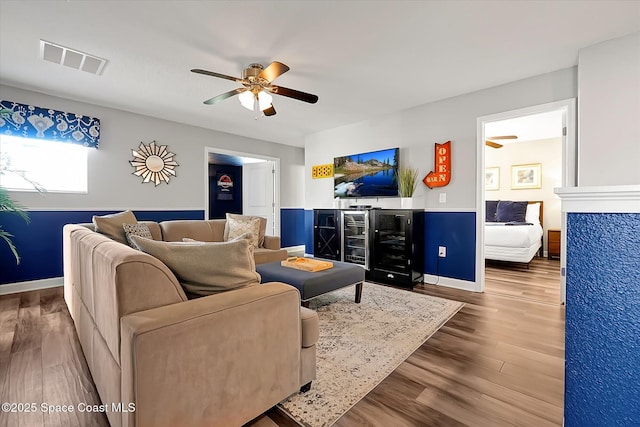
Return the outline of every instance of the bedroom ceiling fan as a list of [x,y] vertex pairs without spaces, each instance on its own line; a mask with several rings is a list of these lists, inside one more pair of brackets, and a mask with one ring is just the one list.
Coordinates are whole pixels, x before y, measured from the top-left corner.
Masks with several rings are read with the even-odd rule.
[[493,141],[500,140],[505,140],[516,139],[519,137],[515,135],[501,135],[503,136],[499,136],[487,137],[487,138],[485,142],[486,145],[493,148],[500,148],[504,145]]
[[201,69],[191,69],[192,72],[209,76],[221,78],[234,81],[242,85],[242,87],[226,92],[204,101],[204,104],[212,105],[239,94],[240,103],[246,108],[253,111],[262,111],[265,116],[272,116],[276,114],[275,109],[272,104],[272,98],[271,94],[275,94],[306,102],[313,104],[318,101],[318,96],[300,91],[271,84],[275,79],[289,70],[288,66],[278,61],[274,61],[265,68],[261,64],[253,63],[243,70],[241,78],[234,77],[214,72]]

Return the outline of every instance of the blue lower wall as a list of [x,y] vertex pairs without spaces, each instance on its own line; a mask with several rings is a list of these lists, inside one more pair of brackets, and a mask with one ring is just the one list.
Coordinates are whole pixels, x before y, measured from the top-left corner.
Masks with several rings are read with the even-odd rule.
[[281,233],[281,247],[285,248],[295,246],[304,245],[306,240],[305,217],[305,210],[302,208],[283,208],[281,211],[281,223],[280,227]]
[[567,221],[567,266],[566,287],[567,297],[566,322],[565,409],[565,426],[640,426],[640,214],[597,214],[569,213]]
[[304,214],[305,234],[305,252],[308,254],[313,254],[314,252],[314,218],[313,210],[305,210]]
[[[424,237],[425,251],[425,273],[427,274],[473,282],[475,282],[476,260],[476,212],[426,212]],[[445,258],[438,257],[438,246],[445,246],[447,253]]]
[[[30,211],[31,224],[27,224],[15,215],[3,214],[1,219],[3,228],[15,236],[14,241],[22,258],[21,264],[17,265],[7,245],[0,241],[0,284],[28,281],[62,276],[62,227],[68,223],[91,222],[92,216],[113,213],[113,211]],[[425,212],[425,259],[426,273],[446,277],[469,281],[475,281],[475,213],[454,213]],[[313,255],[313,211],[300,208],[286,208],[281,210],[281,247],[305,245],[305,252]],[[178,219],[204,219],[204,210],[192,210],[170,211],[158,210],[156,211],[133,211],[139,220],[147,220],[160,221]],[[437,259],[438,245],[447,246],[447,258]]]
[[[29,214],[31,222],[27,225],[19,216],[3,213],[0,219],[3,229],[14,235],[12,239],[18,250],[21,257],[21,262],[18,266],[9,248],[4,241],[0,241],[0,286],[4,284],[57,277],[62,277],[62,229],[65,224],[72,223],[83,223],[92,222],[92,215],[106,215],[115,211],[31,211]],[[204,210],[181,210],[179,211],[133,211],[138,220],[162,221],[176,219],[204,219]]]

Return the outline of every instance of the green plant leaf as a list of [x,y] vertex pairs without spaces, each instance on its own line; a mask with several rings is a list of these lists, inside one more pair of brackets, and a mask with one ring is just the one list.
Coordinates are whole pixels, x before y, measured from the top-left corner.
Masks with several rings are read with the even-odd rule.
[[413,168],[405,167],[407,168],[400,168],[398,171],[398,192],[400,197],[412,197],[414,193],[417,186],[418,170]]
[[10,198],[7,191],[2,187],[0,187],[0,212],[4,212],[16,214],[22,218],[28,223],[30,222],[29,216],[24,207]]
[[17,251],[17,249],[11,240],[11,237],[15,237],[13,235],[7,232],[0,227],[0,238],[1,238],[6,241],[16,260],[16,264],[20,264],[20,257]]

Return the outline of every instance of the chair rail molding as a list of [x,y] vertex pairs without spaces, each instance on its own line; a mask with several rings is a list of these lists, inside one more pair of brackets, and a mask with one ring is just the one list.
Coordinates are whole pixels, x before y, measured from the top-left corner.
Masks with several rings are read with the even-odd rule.
[[640,185],[624,185],[620,186],[602,186],[558,188],[554,189],[555,194],[562,200],[562,212],[570,213],[574,212],[587,213],[640,213]]

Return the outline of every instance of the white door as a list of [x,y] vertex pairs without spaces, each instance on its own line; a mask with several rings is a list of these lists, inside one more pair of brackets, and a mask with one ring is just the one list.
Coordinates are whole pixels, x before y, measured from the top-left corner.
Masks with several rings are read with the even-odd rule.
[[259,216],[267,218],[266,235],[279,235],[279,226],[275,209],[276,205],[275,182],[276,171],[274,161],[265,161],[257,163],[245,163],[243,166],[243,214]]

